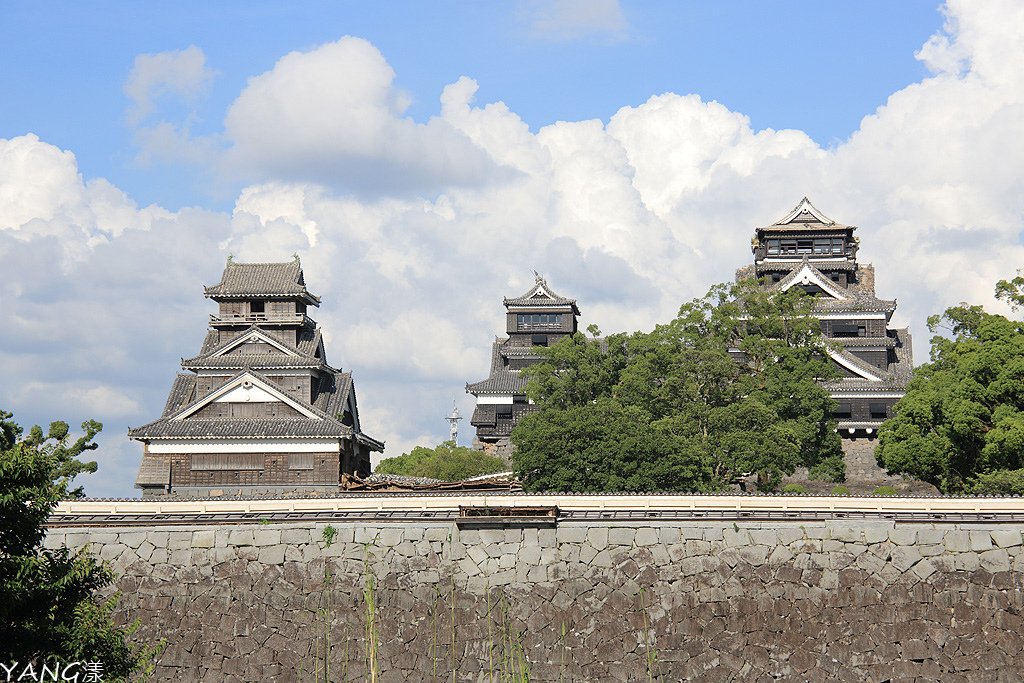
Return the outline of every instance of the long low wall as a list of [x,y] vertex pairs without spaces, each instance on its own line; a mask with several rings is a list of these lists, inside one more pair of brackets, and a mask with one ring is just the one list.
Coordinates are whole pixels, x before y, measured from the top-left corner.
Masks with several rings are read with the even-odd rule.
[[168,640],[155,679],[162,681],[366,681],[401,681],[894,680],[1019,680],[1015,661],[1024,647],[1024,523],[986,521],[983,514],[973,522],[899,522],[885,519],[788,521],[644,520],[559,519],[557,526],[466,529],[451,520],[276,522],[159,526],[159,516],[150,526],[52,527],[47,544],[89,545],[118,571],[122,618],[142,620],[141,637]]

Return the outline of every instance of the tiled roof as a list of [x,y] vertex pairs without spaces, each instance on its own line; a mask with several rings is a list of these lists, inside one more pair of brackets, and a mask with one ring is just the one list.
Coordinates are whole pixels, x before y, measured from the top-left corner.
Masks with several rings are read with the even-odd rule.
[[[170,419],[175,415],[200,404],[209,397],[197,398],[156,420],[140,427],[129,429],[128,436],[137,439],[162,438],[214,438],[241,437],[333,436],[344,437],[352,434],[352,430],[333,416],[342,410],[336,408],[340,394],[345,393],[352,387],[349,374],[337,372],[331,380],[331,390],[325,391],[318,397],[315,405],[292,395],[288,397],[315,415],[320,419],[302,417],[292,418],[200,418]],[[227,381],[230,382],[247,373],[271,386],[276,385],[265,376],[253,370],[244,370]],[[176,379],[175,388],[179,385]]]
[[[895,342],[895,349],[896,361],[890,364],[887,372],[883,372],[871,366],[876,374],[882,373],[882,381],[875,381],[864,379],[847,377],[828,382],[824,385],[831,392],[860,391],[866,392],[885,391],[904,391],[912,375],[912,340],[909,329],[895,329],[889,331]],[[844,357],[852,358],[856,361],[865,362],[848,353]]]
[[543,277],[535,273],[535,282],[532,288],[519,297],[504,298],[505,307],[513,306],[548,307],[571,307],[575,314],[579,315],[576,300],[560,296],[551,289]]
[[282,263],[239,263],[229,260],[219,283],[205,288],[206,296],[212,298],[238,298],[256,296],[300,296],[317,306],[320,300],[306,289],[300,262],[297,256],[293,261]]
[[825,230],[831,231],[843,229],[857,229],[853,226],[848,226],[840,224],[825,215],[812,204],[805,195],[795,208],[783,217],[774,223],[759,229],[759,231],[791,231],[795,229],[808,231]]
[[352,435],[352,430],[333,419],[312,420],[305,418],[190,418],[182,420],[161,419],[134,429],[129,430],[129,437],[137,439],[190,438],[278,438],[333,437],[344,438]]
[[189,374],[178,374],[176,376],[161,416],[166,417],[179,411],[194,400],[195,389],[197,381],[197,376]]
[[170,459],[164,456],[149,454],[144,455],[144,456],[137,475],[135,485],[140,488],[146,485],[167,485],[170,481]]
[[234,369],[249,368],[263,369],[282,368],[322,368],[327,366],[317,358],[289,356],[284,354],[229,354],[222,356],[216,356],[184,360],[181,365],[187,369],[212,368]]
[[[802,264],[803,260],[782,260],[762,259],[753,264],[757,274],[771,272],[788,271],[799,268]],[[851,272],[856,270],[858,265],[855,261],[847,260],[808,259],[815,267],[822,271],[838,271]]]
[[528,380],[518,371],[499,371],[482,381],[466,385],[466,392],[474,395],[483,394],[523,394]]
[[895,338],[888,336],[883,337],[830,337],[829,341],[846,348],[862,347],[883,348],[893,348],[897,345]]
[[325,414],[333,416],[343,412],[350,392],[353,386],[351,373],[334,371],[323,376],[317,386],[313,406]]
[[[182,367],[187,369],[200,368],[233,368],[250,367],[265,368],[277,366],[286,367],[317,367],[326,366],[326,358],[316,359],[315,354],[322,337],[321,332],[315,323],[301,328],[299,341],[297,345],[281,340],[255,324],[227,340],[218,343],[219,331],[211,330],[204,341],[200,354],[191,358],[182,360]],[[261,332],[278,344],[298,354],[298,358],[280,354],[227,354],[220,356],[213,355],[234,345],[238,339],[254,331]]]

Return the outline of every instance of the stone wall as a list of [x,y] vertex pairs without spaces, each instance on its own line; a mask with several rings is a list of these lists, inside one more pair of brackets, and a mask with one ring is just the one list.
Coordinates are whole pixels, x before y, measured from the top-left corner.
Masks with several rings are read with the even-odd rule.
[[885,680],[1020,681],[1018,659],[1024,646],[1024,549],[1021,525],[911,525],[888,522],[738,523],[689,522],[644,527],[563,522],[556,528],[460,530],[451,524],[263,524],[188,528],[52,529],[47,543],[88,544],[120,573],[121,617],[142,620],[141,637],[167,640],[156,681],[366,681],[376,669],[379,681],[517,681],[550,681],[807,680],[880,681]]

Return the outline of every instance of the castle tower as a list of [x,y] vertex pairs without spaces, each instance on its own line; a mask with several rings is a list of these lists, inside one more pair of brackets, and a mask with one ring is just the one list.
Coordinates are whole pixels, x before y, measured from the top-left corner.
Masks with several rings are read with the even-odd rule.
[[874,439],[880,423],[892,415],[892,406],[903,396],[912,371],[912,348],[909,330],[889,328],[889,321],[896,308],[896,301],[876,298],[873,265],[857,262],[859,240],[854,234],[856,227],[839,224],[822,213],[805,197],[792,211],[775,223],[758,229],[752,241],[754,263],[739,270],[736,278],[758,277],[768,286],[783,290],[798,286],[815,298],[814,315],[820,319],[823,334],[830,342],[830,357],[842,376],[826,385],[838,405],[836,414],[840,435],[845,439]]
[[575,300],[563,297],[554,292],[543,277],[536,273],[534,286],[521,296],[504,299],[507,337],[496,339],[493,345],[490,374],[487,379],[466,385],[466,391],[476,397],[477,404],[470,422],[476,429],[475,447],[506,457],[510,454],[509,436],[513,427],[522,416],[535,409],[528,401],[525,392],[526,379],[520,371],[540,360],[533,348],[548,346],[577,331],[579,311]]
[[185,372],[176,376],[160,419],[128,431],[130,437],[143,443],[144,453],[136,484],[146,496],[174,493],[184,495],[273,494],[336,491],[342,474],[369,475],[371,451],[383,451],[383,444],[361,432],[352,375],[328,365],[320,328],[307,314],[309,307],[319,306],[321,299],[307,290],[299,258],[290,262],[241,264],[229,259],[219,283],[205,288],[205,296],[218,304],[218,312],[210,316],[208,332],[198,355],[181,361]]

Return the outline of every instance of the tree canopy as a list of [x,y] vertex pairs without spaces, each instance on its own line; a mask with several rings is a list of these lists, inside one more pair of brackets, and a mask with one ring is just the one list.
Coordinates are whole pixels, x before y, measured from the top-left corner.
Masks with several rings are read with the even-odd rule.
[[707,295],[682,306],[676,319],[649,332],[612,335],[602,340],[575,335],[539,352],[545,359],[526,371],[531,378],[526,391],[540,409],[524,417],[512,432],[514,469],[528,490],[615,491],[703,491],[720,489],[740,477],[756,473],[761,490],[771,490],[799,465],[842,471],[840,442],[831,417],[834,403],[818,381],[831,376],[817,320],[811,315],[812,300],[796,287],[786,292],[766,290],[754,281],[715,286]]
[[[883,424],[879,431],[878,462],[892,473],[905,473],[932,483],[945,493],[1013,493],[1023,491],[1021,474],[1011,472],[1024,468],[1024,333],[1021,322],[986,312],[982,307],[964,304],[947,309],[943,315],[929,318],[929,329],[936,334],[941,328],[949,336],[933,336],[930,362],[917,368],[904,396],[894,407],[895,416]],[[1023,278],[1000,282],[996,292],[1011,302],[1020,301]]]
[[457,445],[451,441],[446,441],[434,448],[418,446],[400,456],[382,460],[375,469],[375,473],[431,478],[446,481],[458,481],[481,475],[505,471],[510,468],[504,459],[469,448]]
[[128,629],[116,626],[111,616],[115,601],[94,598],[97,591],[113,582],[113,573],[84,550],[72,552],[67,548],[49,549],[43,546],[46,520],[60,499],[82,496],[82,487],[71,489],[71,482],[77,474],[96,471],[96,462],[81,462],[78,457],[96,447],[94,440],[102,425],[91,421],[82,424],[83,436],[71,441],[68,424],[54,421],[45,435],[39,427],[33,427],[25,438],[9,412],[0,411],[0,634],[0,662],[93,661],[103,662],[105,680],[126,679],[144,667],[156,650],[130,643]]

